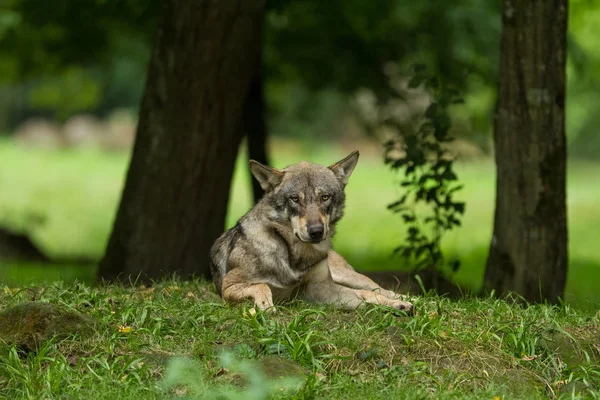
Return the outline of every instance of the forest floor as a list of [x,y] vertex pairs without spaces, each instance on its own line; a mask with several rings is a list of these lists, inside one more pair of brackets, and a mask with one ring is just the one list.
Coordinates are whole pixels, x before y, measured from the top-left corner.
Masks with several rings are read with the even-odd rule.
[[42,341],[28,351],[0,340],[0,399],[235,399],[254,400],[270,398],[303,399],[497,399],[600,398],[600,312],[581,310],[570,306],[526,305],[513,301],[491,298],[466,298],[456,301],[430,294],[415,299],[416,315],[411,316],[376,305],[345,312],[295,301],[278,306],[276,315],[255,310],[250,303],[224,305],[211,285],[200,281],[165,280],[150,287],[117,285],[90,287],[79,282],[0,288],[0,312],[25,301],[50,302],[95,318],[98,324],[92,334]]

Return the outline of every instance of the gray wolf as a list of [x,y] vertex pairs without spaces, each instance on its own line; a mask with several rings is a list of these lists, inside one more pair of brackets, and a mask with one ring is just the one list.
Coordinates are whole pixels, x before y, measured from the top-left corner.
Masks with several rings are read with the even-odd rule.
[[343,216],[345,201],[345,187],[358,161],[359,153],[355,152],[328,167],[303,161],[280,170],[250,160],[250,170],[265,192],[261,200],[230,229],[217,239],[211,250],[211,273],[219,295],[227,302],[241,301],[248,298],[253,300],[256,307],[263,310],[273,307],[274,303],[295,297],[314,303],[332,304],[345,309],[354,309],[365,303],[374,303],[412,312],[413,306],[400,295],[380,287],[368,277],[358,273],[331,247],[336,225]]

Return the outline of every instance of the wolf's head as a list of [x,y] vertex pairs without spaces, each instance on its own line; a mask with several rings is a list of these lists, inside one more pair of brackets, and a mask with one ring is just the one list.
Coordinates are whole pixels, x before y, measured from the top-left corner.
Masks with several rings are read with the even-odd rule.
[[280,223],[289,224],[298,239],[308,243],[317,243],[326,239],[331,233],[334,225],[342,218],[345,198],[344,188],[357,163],[359,155],[358,151],[354,151],[350,155],[328,167],[306,162],[301,162],[279,170],[266,166],[250,159],[250,168],[252,173],[266,193],[262,200],[271,206],[269,218]]

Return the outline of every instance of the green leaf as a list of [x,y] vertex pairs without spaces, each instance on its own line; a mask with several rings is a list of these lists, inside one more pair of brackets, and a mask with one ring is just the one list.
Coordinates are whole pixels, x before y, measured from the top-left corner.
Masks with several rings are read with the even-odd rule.
[[402,251],[408,247],[406,246],[400,246],[396,247],[393,251],[395,253],[401,252]]
[[428,190],[426,196],[426,201],[428,202],[433,201],[437,202],[437,194],[438,188],[437,186]]
[[406,214],[402,214],[401,216],[403,219],[405,223],[412,222],[416,220],[416,217],[414,215]]
[[420,257],[424,252],[428,250],[428,248],[424,246],[420,246],[422,247],[417,248],[416,253],[416,257]]
[[403,158],[398,159],[393,162],[392,167],[394,169],[400,168],[401,167],[407,163],[407,158],[405,157]]
[[441,176],[444,180],[450,181],[454,181],[457,180],[457,176],[451,169],[451,167],[448,167]]
[[404,194],[400,199],[388,205],[387,208],[390,209],[398,207],[399,205],[403,205],[405,203],[408,196],[408,194]]
[[453,193],[462,189],[463,189],[464,185],[458,185],[454,187],[453,187],[447,191],[448,195],[452,194]]

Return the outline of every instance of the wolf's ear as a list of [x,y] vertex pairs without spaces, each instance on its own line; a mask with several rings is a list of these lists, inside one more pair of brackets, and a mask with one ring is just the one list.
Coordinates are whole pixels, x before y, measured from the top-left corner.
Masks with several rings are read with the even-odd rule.
[[250,160],[249,162],[252,175],[256,178],[263,190],[266,192],[270,191],[280,184],[282,179],[284,175],[284,172],[278,170],[262,164],[254,160]]
[[358,161],[359,153],[358,151],[355,151],[343,159],[333,164],[329,167],[334,173],[340,182],[345,186],[356,165]]

